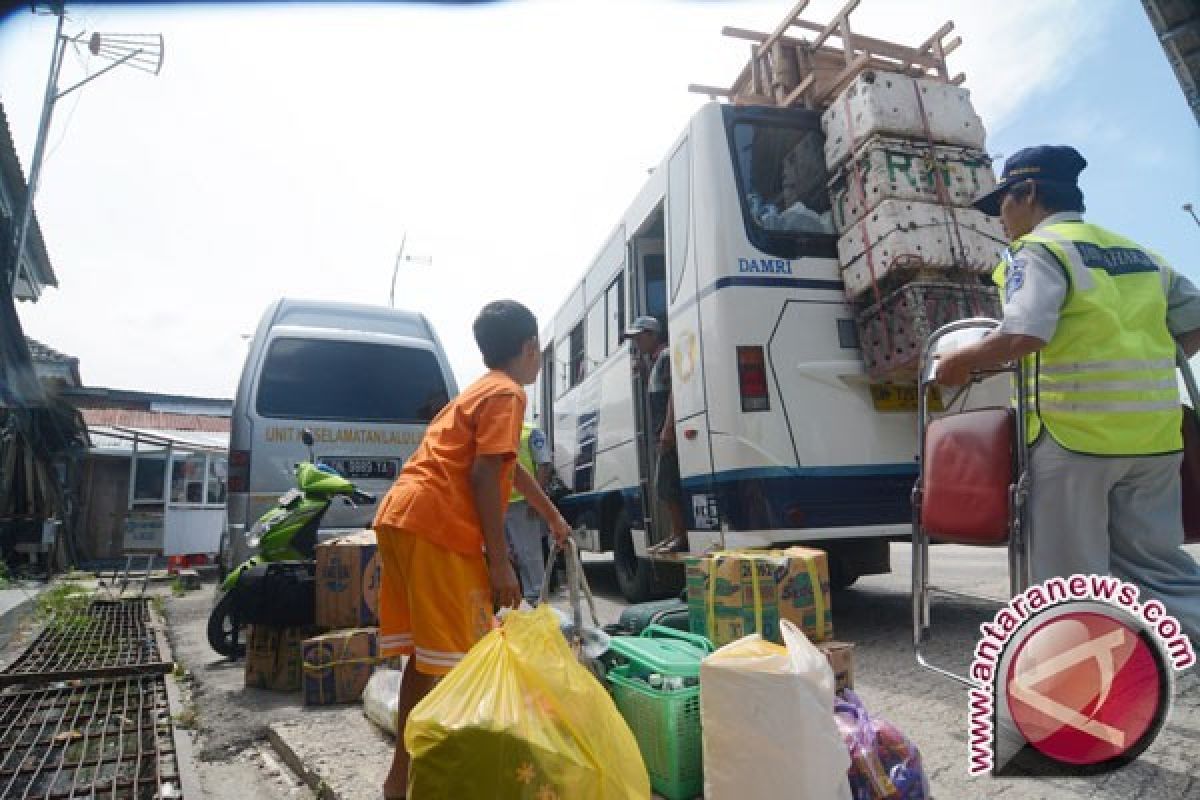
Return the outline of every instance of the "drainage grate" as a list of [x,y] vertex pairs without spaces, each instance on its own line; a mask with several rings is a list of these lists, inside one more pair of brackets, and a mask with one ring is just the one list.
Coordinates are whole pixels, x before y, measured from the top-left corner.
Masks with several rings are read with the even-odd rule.
[[139,800],[182,798],[165,678],[161,676],[132,675],[121,678],[84,681],[33,688],[13,688],[0,693],[0,798]]
[[114,601],[93,600],[85,610],[54,619],[15,661],[0,673],[0,687],[21,683],[58,681],[94,677],[112,677],[129,674],[163,674],[172,670],[172,663],[164,660],[158,630],[152,625],[146,599],[139,598]]

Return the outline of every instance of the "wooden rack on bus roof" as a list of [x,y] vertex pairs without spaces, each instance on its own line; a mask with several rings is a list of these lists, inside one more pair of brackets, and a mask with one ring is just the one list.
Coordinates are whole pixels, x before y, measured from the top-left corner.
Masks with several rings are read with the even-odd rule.
[[[689,91],[727,100],[738,105],[796,106],[817,109],[824,109],[841,90],[861,72],[870,69],[901,73],[960,85],[966,78],[960,73],[951,79],[945,58],[962,44],[961,36],[946,43],[945,38],[955,27],[949,20],[916,48],[855,33],[851,30],[849,17],[861,0],[849,0],[828,24],[823,25],[799,18],[810,0],[799,0],[779,26],[769,34],[733,27],[722,28],[723,35],[752,42],[750,60],[729,89],[691,84]],[[787,35],[794,27],[816,33],[812,40]],[[836,38],[841,46],[830,44]]]

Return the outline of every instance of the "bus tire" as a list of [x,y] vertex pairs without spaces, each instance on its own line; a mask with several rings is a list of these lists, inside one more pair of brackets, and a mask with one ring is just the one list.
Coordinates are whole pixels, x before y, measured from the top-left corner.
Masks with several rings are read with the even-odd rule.
[[648,559],[638,557],[633,546],[631,528],[626,510],[622,509],[617,515],[613,529],[613,541],[614,563],[618,586],[625,600],[630,603],[637,603],[671,596],[679,591],[672,578],[677,569],[671,569],[672,565],[656,565]]

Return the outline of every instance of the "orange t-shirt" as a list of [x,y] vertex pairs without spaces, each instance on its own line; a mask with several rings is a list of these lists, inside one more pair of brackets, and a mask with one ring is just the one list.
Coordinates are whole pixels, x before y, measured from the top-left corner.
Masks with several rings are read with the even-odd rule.
[[447,549],[467,555],[480,554],[485,546],[470,480],[471,469],[478,455],[503,455],[506,460],[501,475],[500,497],[505,506],[510,495],[516,456],[526,404],[525,390],[502,371],[491,371],[463,391],[434,418],[420,444],[383,500],[374,520],[375,526],[388,526],[421,536]]

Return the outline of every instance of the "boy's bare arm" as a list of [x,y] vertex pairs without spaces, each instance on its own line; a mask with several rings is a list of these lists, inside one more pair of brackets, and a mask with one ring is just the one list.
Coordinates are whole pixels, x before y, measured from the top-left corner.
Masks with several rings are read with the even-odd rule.
[[517,607],[521,601],[522,597],[519,583],[509,560],[502,513],[501,478],[505,457],[498,455],[481,455],[476,458],[470,472],[470,479],[475,506],[480,522],[487,552],[489,579],[497,607]]
[[546,523],[551,533],[561,545],[570,533],[570,527],[547,496],[535,478],[526,470],[524,466],[518,463],[514,475],[514,487],[520,494],[524,495],[529,506],[535,510]]

